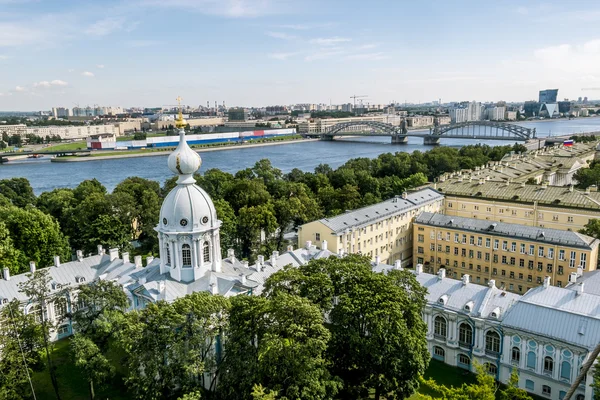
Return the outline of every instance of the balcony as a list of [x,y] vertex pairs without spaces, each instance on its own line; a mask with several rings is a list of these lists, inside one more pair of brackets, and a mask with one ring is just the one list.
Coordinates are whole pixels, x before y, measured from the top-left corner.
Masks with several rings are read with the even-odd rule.
[[500,353],[492,350],[486,349],[485,352],[486,355],[492,357],[496,358],[497,357],[501,354]]
[[445,342],[446,340],[446,336],[444,335],[439,334],[435,333],[434,334],[434,338],[441,341]]
[[472,348],[472,344],[467,342],[459,341],[458,343],[459,347],[463,349],[470,350]]

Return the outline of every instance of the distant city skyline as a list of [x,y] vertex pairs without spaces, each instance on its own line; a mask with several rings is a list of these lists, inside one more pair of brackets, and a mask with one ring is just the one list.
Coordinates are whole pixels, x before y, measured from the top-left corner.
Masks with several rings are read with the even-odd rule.
[[600,34],[597,29],[600,18],[600,5],[592,1],[580,1],[576,7],[560,1],[530,2],[427,2],[305,1],[301,5],[290,0],[133,0],[73,1],[61,0],[0,0],[0,110],[25,111],[99,104],[127,107],[175,104],[179,94],[187,105],[195,106],[225,102],[229,106],[261,106],[300,103],[352,103],[352,94],[369,95],[364,101],[370,103],[450,101],[517,101],[536,100],[540,89],[559,88],[559,99],[600,98],[600,90],[581,90],[600,87]]

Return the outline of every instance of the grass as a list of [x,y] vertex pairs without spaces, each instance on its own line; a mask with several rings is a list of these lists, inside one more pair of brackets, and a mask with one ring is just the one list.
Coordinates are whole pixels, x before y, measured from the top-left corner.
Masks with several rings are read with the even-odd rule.
[[86,141],[76,141],[78,142],[66,143],[57,145],[49,147],[43,148],[36,152],[36,154],[42,154],[46,152],[66,151],[81,150],[86,150],[87,146]]
[[[60,395],[63,400],[72,400],[89,398],[89,386],[81,371],[75,366],[70,355],[70,348],[69,350],[70,339],[68,338],[56,342],[53,354],[53,360],[57,368],[57,377]],[[47,369],[40,372],[34,372],[32,378],[37,400],[52,400],[56,399],[48,371]],[[117,372],[117,376],[104,388],[96,388],[96,398],[101,399],[124,400],[131,397],[126,395],[126,390],[121,376]],[[120,365],[119,358],[116,354],[108,354],[115,365]]]

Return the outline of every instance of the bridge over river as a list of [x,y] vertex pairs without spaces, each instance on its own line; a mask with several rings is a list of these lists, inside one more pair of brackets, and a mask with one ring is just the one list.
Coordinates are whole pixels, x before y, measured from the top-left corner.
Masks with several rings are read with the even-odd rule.
[[429,132],[417,131],[412,132],[401,126],[396,126],[386,123],[374,121],[357,121],[340,123],[328,128],[326,132],[317,135],[323,140],[332,140],[336,137],[347,136],[390,136],[392,144],[401,143],[407,143],[409,137],[422,137],[425,144],[438,144],[440,139],[444,138],[478,140],[526,141],[536,138],[536,129],[503,122],[489,121],[472,121],[430,128]]

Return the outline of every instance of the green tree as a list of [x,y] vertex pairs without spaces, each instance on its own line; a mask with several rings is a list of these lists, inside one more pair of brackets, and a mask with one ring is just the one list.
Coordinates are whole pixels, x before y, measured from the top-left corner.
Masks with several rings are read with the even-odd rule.
[[338,391],[341,382],[331,376],[327,368],[326,352],[330,334],[324,325],[321,310],[306,299],[284,293],[268,298],[263,298],[252,296],[239,296],[232,299],[231,317],[227,338],[223,371],[219,384],[220,394],[226,399],[249,399],[255,385],[259,384],[272,393],[276,393],[280,399],[332,399]]
[[15,248],[11,238],[4,222],[0,222],[0,271],[7,267],[11,274],[18,274],[21,270],[20,262],[25,258],[21,251]]
[[517,370],[513,369],[511,373],[510,379],[508,385],[502,390],[499,393],[498,400],[533,400],[524,389],[519,388],[519,376]]
[[68,241],[62,233],[59,225],[55,219],[39,210],[29,207],[25,209],[14,207],[0,207],[0,221],[3,221],[5,226],[9,231],[12,243],[20,256],[18,263],[20,267],[17,272],[24,272],[28,267],[28,262],[31,260],[42,266],[52,265],[55,255],[60,256],[64,260],[70,260],[71,251]]
[[219,197],[218,199],[214,200],[214,204],[218,218],[222,223],[219,230],[220,241],[222,253],[222,257],[226,255],[227,249],[232,248],[237,249],[237,217],[233,209],[227,201]]
[[22,208],[28,205],[34,205],[36,202],[36,198],[33,192],[33,190],[29,182],[26,178],[12,178],[8,179],[4,179],[0,180],[0,193],[5,197],[11,201],[13,205]]
[[44,192],[37,198],[37,207],[42,211],[54,217],[63,229],[68,228],[70,220],[72,217],[73,208],[76,206],[76,202],[73,190],[65,188],[57,189],[48,192]]
[[275,250],[273,235],[276,231],[278,227],[277,220],[275,216],[273,205],[270,203],[248,207],[245,206],[239,210],[238,223],[238,236],[240,243],[241,256],[253,261],[258,253],[268,254]]
[[2,361],[0,365],[0,398],[8,400],[18,400],[32,397],[32,389],[30,379],[34,371],[41,371],[43,367],[42,355],[43,343],[41,326],[35,320],[32,314],[24,315],[22,306],[18,300],[14,300],[0,309],[0,317],[2,321],[0,325],[0,347],[2,351]]
[[351,255],[340,259],[334,258],[314,260],[298,268],[287,268],[272,275],[265,284],[265,294],[270,295],[281,293],[293,293],[307,298],[320,307],[323,313],[329,316],[328,327],[332,333],[328,349],[332,374],[344,380],[344,397],[359,398],[367,397],[370,390],[374,390],[376,400],[385,395],[389,399],[406,398],[413,394],[418,385],[418,379],[424,372],[430,360],[425,338],[426,327],[420,315],[425,301],[425,292],[412,275],[406,271],[398,271],[387,275],[372,273],[369,259],[358,255]]
[[52,356],[54,345],[49,339],[50,329],[53,328],[52,323],[47,318],[47,307],[54,301],[54,297],[51,292],[50,285],[51,278],[48,269],[37,269],[35,272],[27,274],[27,280],[19,283],[20,292],[21,290],[29,300],[35,312],[32,312],[40,322],[41,333],[46,359],[48,369],[51,381],[57,400],[61,400],[55,365]]
[[88,382],[91,400],[95,399],[95,386],[104,384],[113,376],[115,370],[113,366],[109,361],[102,353],[96,344],[88,338],[77,333],[71,340],[71,352],[75,366],[81,369]]

